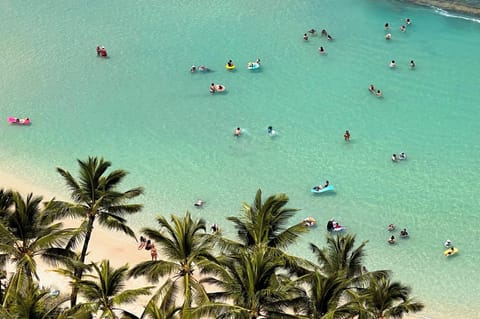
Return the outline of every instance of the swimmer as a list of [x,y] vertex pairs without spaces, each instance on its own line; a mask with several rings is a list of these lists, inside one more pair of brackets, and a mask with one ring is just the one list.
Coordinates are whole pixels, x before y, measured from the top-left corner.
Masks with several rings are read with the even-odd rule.
[[229,67],[233,67],[234,66],[232,60],[229,60],[227,63],[227,64]]
[[267,132],[269,135],[273,135],[274,133],[273,127],[272,126],[268,126],[267,131]]
[[241,131],[240,127],[237,127],[234,132],[234,136],[237,137],[239,137],[241,135]]
[[387,40],[391,40],[392,36],[391,33],[387,33],[385,36],[386,41]]
[[409,25],[411,24],[411,19],[410,18],[406,18],[406,24]]
[[406,160],[407,158],[406,154],[403,152],[402,151],[399,155],[399,159],[402,160]]
[[401,238],[405,238],[409,236],[409,235],[406,229],[405,228],[401,231],[400,232],[400,236]]
[[406,28],[403,24],[400,28],[401,32],[405,32],[406,30]]
[[200,71],[205,72],[210,70],[206,67],[202,65],[203,66],[199,66],[198,69]]
[[328,34],[326,30],[324,29],[322,29],[321,34],[323,36],[327,36]]
[[447,239],[445,243],[444,244],[445,247],[447,248],[452,246],[452,241],[448,239]]
[[387,229],[389,230],[387,231],[391,231],[395,230],[395,225],[393,224],[389,224]]
[[311,34],[313,35],[316,34],[316,31],[313,27],[312,29],[307,32]]
[[395,242],[395,237],[392,235],[388,241],[389,244],[394,244]]
[[327,40],[331,40],[329,41],[333,40],[333,39],[330,34],[327,34]]
[[194,204],[195,207],[202,207],[205,202],[203,200],[199,199],[200,200],[197,200]]
[[415,63],[412,59],[410,62],[410,67],[411,69],[415,68]]
[[396,63],[395,60],[392,60],[389,65],[390,68],[395,68],[396,67]]
[[392,161],[396,162],[398,159],[396,154],[392,154],[392,158],[391,156]]
[[350,140],[350,135],[349,130],[346,130],[344,134],[344,140],[347,142],[351,141]]
[[377,97],[382,97],[382,92],[378,89],[375,94]]
[[211,227],[211,230],[212,234],[216,234],[219,230],[219,226],[218,225],[214,223]]
[[211,83],[209,90],[211,94],[215,93],[216,89],[215,84],[213,83]]
[[195,65],[192,65],[190,71],[191,72],[193,73],[196,72],[197,69]]
[[322,45],[319,49],[318,49],[320,54],[325,54],[326,53]]
[[308,39],[308,35],[305,33],[303,37],[303,38],[306,42]]
[[389,22],[385,23],[384,27],[386,31],[387,30],[389,29],[389,23],[387,23]]
[[369,87],[369,91],[372,93],[375,93],[375,88],[373,84],[372,83]]
[[256,61],[257,64],[260,64],[261,62],[260,58],[257,58]]

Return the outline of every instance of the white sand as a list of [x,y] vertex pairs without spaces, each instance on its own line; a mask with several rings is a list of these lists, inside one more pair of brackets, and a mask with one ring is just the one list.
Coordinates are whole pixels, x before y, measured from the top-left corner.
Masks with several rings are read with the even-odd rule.
[[[89,251],[86,259],[86,263],[95,262],[99,262],[104,259],[108,259],[112,267],[117,267],[127,264],[131,267],[141,262],[151,258],[149,251],[137,249],[138,243],[132,238],[120,232],[110,231],[96,224],[89,245]],[[36,196],[42,196],[45,201],[55,198],[61,200],[69,200],[68,194],[51,194],[40,186],[34,185],[6,173],[0,171],[0,179],[1,183],[0,188],[11,189],[19,192],[24,196],[32,192]],[[68,282],[68,278],[62,276],[52,271],[53,267],[44,263],[39,259],[37,259],[38,267],[37,271],[40,278],[40,284],[44,287],[50,287],[55,289],[59,289],[62,294],[68,295],[71,289]],[[140,314],[149,297],[141,297],[135,305],[127,306],[125,308],[138,314]],[[129,280],[126,286],[129,289],[151,285],[141,278]],[[65,227],[76,227],[81,222],[81,220],[64,220]],[[14,270],[14,265],[7,265],[7,272],[10,273]],[[138,237],[139,232],[135,229]]]
[[[127,264],[131,267],[141,262],[151,258],[149,251],[137,249],[138,243],[133,239],[119,232],[109,231],[97,225],[96,224],[89,245],[89,252],[86,259],[86,263],[95,262],[99,262],[104,259],[109,259],[112,267],[117,267]],[[69,200],[68,194],[51,194],[40,186],[31,184],[27,181],[21,180],[16,177],[0,171],[0,188],[11,189],[19,192],[24,196],[31,192],[37,196],[42,196],[45,201],[55,198],[61,200]],[[55,289],[59,289],[62,294],[69,295],[71,289],[68,283],[68,279],[52,271],[52,267],[38,260],[38,274],[41,280],[40,284],[45,287],[50,287]],[[123,308],[136,314],[140,315],[143,309],[150,297],[146,296],[138,298],[136,303],[131,305],[122,305]],[[159,287],[161,283],[154,285],[141,278],[127,280],[126,289],[132,289],[147,286],[154,286]],[[78,220],[65,220],[63,224],[67,227],[74,227],[81,222]],[[405,319],[411,319],[426,318],[421,315],[404,316]],[[9,266],[6,271],[13,271],[12,266]],[[213,290],[212,287],[205,287],[209,290]],[[139,231],[135,230],[138,236],[139,238]]]

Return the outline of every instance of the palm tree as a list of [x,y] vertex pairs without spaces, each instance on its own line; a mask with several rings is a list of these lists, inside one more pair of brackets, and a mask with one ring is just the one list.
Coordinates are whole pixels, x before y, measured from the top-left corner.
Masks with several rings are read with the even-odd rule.
[[203,304],[192,310],[196,316],[213,316],[217,318],[250,319],[270,317],[275,318],[298,318],[288,310],[294,307],[299,307],[301,303],[305,302],[305,292],[295,284],[284,270],[286,264],[283,258],[267,253],[268,247],[259,247],[252,249],[243,249],[234,256],[219,256],[217,265],[211,265],[208,270],[215,276],[202,279],[201,283],[208,283],[217,286],[221,291],[208,293],[211,303]]
[[293,226],[287,227],[287,221],[299,210],[285,207],[289,200],[286,194],[271,195],[262,203],[262,193],[260,189],[256,193],[255,199],[252,205],[244,203],[241,217],[228,217],[227,219],[233,222],[242,246],[246,247],[263,246],[274,248],[283,249],[295,242],[299,235],[309,230],[301,223],[297,223]]
[[317,259],[319,267],[325,274],[330,275],[341,276],[344,278],[351,278],[362,274],[362,268],[365,255],[365,246],[367,241],[362,242],[356,249],[355,246],[355,236],[348,234],[344,235],[340,234],[337,236],[327,235],[327,247],[322,249],[311,242],[310,246]]
[[[120,231],[134,238],[135,238],[133,230],[126,225],[127,221],[123,216],[139,212],[143,206],[139,204],[128,204],[126,202],[142,194],[144,189],[139,187],[128,190],[124,192],[118,191],[118,187],[128,173],[123,170],[115,170],[106,175],[106,172],[111,165],[110,161],[106,161],[102,158],[90,157],[85,161],[77,160],[80,167],[80,177],[78,181],[67,171],[57,167],[57,170],[65,180],[67,185],[71,192],[73,203],[61,202],[56,203],[62,210],[63,215],[70,216],[83,219],[83,223],[79,228],[83,237],[84,235],[83,245],[80,256],[80,262],[84,264],[95,221],[98,221],[101,226]],[[72,290],[71,301],[71,307],[75,306],[77,298],[78,289],[75,285]],[[75,277],[82,278],[83,272],[83,268],[75,269]],[[78,237],[74,237],[71,242],[72,245],[78,241]]]
[[392,282],[388,275],[377,278],[372,278],[367,288],[361,292],[360,296],[364,302],[365,309],[371,313],[370,318],[379,319],[384,319],[391,318],[400,319],[406,314],[412,312],[419,312],[424,308],[424,304],[413,300],[410,296],[411,288],[398,282]]
[[95,313],[101,311],[101,318],[114,319],[118,318],[116,312],[120,312],[126,315],[132,315],[127,311],[117,307],[123,304],[134,302],[138,296],[144,295],[148,295],[150,291],[153,287],[146,287],[134,289],[123,290],[127,276],[128,268],[128,264],[116,269],[112,268],[108,260],[104,260],[98,265],[93,263],[92,266],[96,274],[95,277],[98,280],[80,280],[77,285],[81,294],[85,297],[86,302],[79,304],[73,309],[77,309]]
[[39,288],[38,284],[33,283],[29,283],[29,285],[16,293],[12,303],[7,307],[0,308],[0,314],[2,318],[11,319],[17,318],[40,319],[67,318],[67,309],[61,307],[69,299],[67,298],[52,297],[47,290]]
[[175,297],[177,293],[175,283],[169,278],[157,291],[151,298],[147,304],[143,312],[139,317],[132,314],[125,315],[125,319],[174,319],[179,317],[178,315],[182,309],[182,308],[175,305]]
[[[164,276],[172,276],[172,282],[171,289],[182,290],[184,299],[182,306],[181,316],[185,318],[187,314],[186,310],[191,307],[194,300],[198,303],[206,302],[207,298],[205,290],[194,275],[195,271],[210,263],[214,258],[211,254],[212,245],[210,236],[205,236],[206,228],[206,222],[202,219],[192,220],[190,213],[187,212],[184,217],[171,216],[171,224],[162,216],[157,218],[161,231],[150,228],[143,228],[142,232],[155,243],[161,251],[160,256],[164,256],[164,259],[160,260],[145,261],[137,265],[130,270],[130,276],[136,277],[141,276],[145,276],[150,282],[157,282]],[[171,292],[167,296],[174,296]]]
[[9,283],[3,302],[4,306],[8,302],[24,287],[32,284],[33,280],[39,280],[36,270],[37,270],[35,257],[40,256],[43,260],[56,265],[61,256],[68,256],[69,252],[59,247],[67,242],[71,234],[71,229],[63,229],[62,223],[54,222],[55,218],[52,202],[47,203],[44,207],[40,207],[42,201],[42,197],[34,197],[33,194],[28,194],[25,200],[18,192],[12,192],[12,207],[6,209],[0,210],[0,252],[4,261],[8,257],[16,264],[16,271]]

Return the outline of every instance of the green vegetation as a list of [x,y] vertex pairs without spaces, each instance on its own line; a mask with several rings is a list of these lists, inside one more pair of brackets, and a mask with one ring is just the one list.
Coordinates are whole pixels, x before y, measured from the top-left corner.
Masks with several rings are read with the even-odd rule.
[[[102,159],[89,158],[85,161],[78,161],[80,168],[78,181],[66,170],[57,168],[71,192],[72,202],[50,201],[42,204],[42,198],[30,194],[24,199],[18,192],[0,189],[0,268],[8,263],[15,266],[15,272],[8,277],[2,269],[0,291],[0,314],[1,318],[56,319],[96,318],[161,319],[205,318],[234,319],[294,318],[309,319],[341,319],[345,318],[374,319],[401,318],[406,314],[421,311],[425,306],[412,298],[410,288],[392,280],[390,271],[384,270],[368,272],[363,266],[366,242],[357,245],[355,235],[327,235],[325,247],[310,243],[315,263],[286,253],[286,249],[310,229],[301,223],[291,224],[290,220],[298,210],[287,207],[288,197],[284,194],[277,194],[262,200],[262,193],[258,189],[252,205],[244,203],[241,215],[228,217],[237,231],[237,238],[227,238],[219,232],[209,234],[204,219],[193,219],[188,212],[184,216],[157,217],[157,228],[142,228],[142,233],[152,240],[159,252],[159,259],[139,263],[130,268],[126,265],[114,269],[107,260],[85,265],[94,223],[136,238],[124,216],[142,211],[142,205],[128,202],[143,193],[143,189],[139,187],[123,192],[118,189],[127,173],[121,169],[106,173],[112,164]],[[56,265],[57,273],[68,279],[73,291],[69,296],[57,296],[57,292],[40,288],[37,270],[37,257]],[[140,295],[151,295],[151,299],[143,305],[144,313],[136,314],[126,311],[124,306],[135,301]],[[126,279],[142,277],[156,285],[134,289],[125,289]],[[65,217],[81,218],[80,227],[73,229],[64,228],[60,220]]]

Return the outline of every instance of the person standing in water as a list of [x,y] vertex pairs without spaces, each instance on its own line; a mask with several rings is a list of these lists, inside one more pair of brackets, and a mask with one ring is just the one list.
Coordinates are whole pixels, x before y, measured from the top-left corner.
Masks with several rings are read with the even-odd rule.
[[350,135],[349,130],[346,130],[344,136],[345,141],[348,142],[350,141]]

